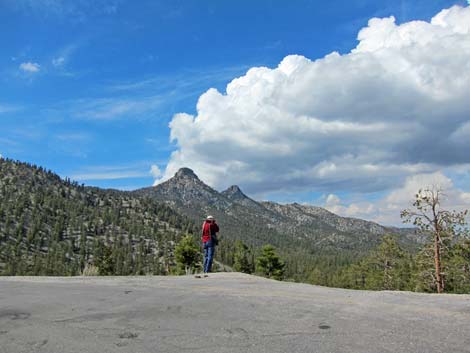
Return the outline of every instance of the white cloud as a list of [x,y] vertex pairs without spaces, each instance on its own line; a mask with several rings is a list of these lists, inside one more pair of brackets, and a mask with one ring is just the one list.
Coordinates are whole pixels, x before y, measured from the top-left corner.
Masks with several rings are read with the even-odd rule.
[[60,56],[56,58],[54,58],[52,59],[52,63],[55,67],[59,67],[64,65],[65,61],[65,57],[61,56]]
[[340,199],[337,195],[333,194],[329,194],[326,199],[326,205],[332,207],[337,205],[340,204]]
[[[62,71],[63,74],[65,68],[71,59],[74,54],[80,47],[83,43],[81,40],[76,42],[72,43],[62,47],[57,51],[51,61],[53,66],[57,69]],[[74,74],[66,71],[64,72],[69,75],[73,75]]]
[[374,205],[369,202],[350,202],[349,204],[342,201],[337,195],[333,194],[329,194],[326,198],[323,206],[328,210],[334,213],[345,217],[366,218],[370,219],[375,209]]
[[75,174],[71,176],[71,179],[78,181],[103,180],[125,179],[130,178],[138,178],[147,176],[147,174],[142,172],[136,171],[110,171],[108,172],[89,173],[79,174]]
[[85,0],[76,1],[58,0],[4,0],[2,5],[9,5],[18,10],[48,17],[52,16],[62,18],[67,18],[73,22],[85,22],[90,16],[105,15],[114,15],[117,11],[121,0],[95,0],[91,1]]
[[157,182],[158,182],[162,175],[162,173],[160,169],[157,165],[153,164],[155,165],[151,165],[150,172],[150,173],[155,180],[154,186]]
[[[348,54],[333,53],[314,61],[298,55],[286,56],[277,68],[256,67],[228,84],[224,94],[212,88],[199,97],[196,115],[176,114],[170,124],[172,139],[179,148],[173,153],[164,173],[163,180],[174,175],[178,168],[185,166],[192,168],[201,178],[216,188],[223,188],[231,184],[239,184],[250,194],[286,191],[324,191],[328,193],[344,190],[360,193],[391,190],[403,184],[406,178],[417,174],[430,173],[470,162],[468,131],[470,108],[470,9],[456,6],[438,13],[430,22],[414,21],[397,25],[393,17],[370,20],[368,26],[358,33],[358,46]],[[372,209],[367,205],[361,205],[359,209]],[[351,208],[349,212],[358,213],[358,209]]]
[[73,180],[79,181],[102,180],[129,179],[127,178],[139,178],[148,177],[148,171],[144,171],[137,163],[132,165],[124,166],[96,166],[85,168],[78,172],[73,173],[70,177]]
[[106,121],[124,118],[130,118],[137,119],[144,116],[148,117],[150,112],[154,113],[161,105],[163,102],[162,96],[156,96],[129,98],[100,98],[80,99],[62,102],[49,112],[49,114],[55,113],[62,115],[66,114],[80,120],[101,120]]
[[372,202],[363,201],[359,202],[354,201],[350,202],[344,202],[334,195],[329,195],[325,201],[323,206],[332,212],[347,217],[357,217],[372,220],[382,224],[393,225],[401,225],[400,212],[405,209],[412,208],[412,203],[414,200],[414,195],[421,189],[431,188],[435,187],[443,190],[442,207],[446,209],[459,211],[470,208],[470,193],[459,189],[454,184],[450,178],[443,173],[438,171],[433,173],[419,174],[407,177],[404,183],[391,191],[383,197],[376,201]]
[[441,172],[437,172],[429,174],[422,174],[411,176],[407,178],[405,184],[400,188],[393,191],[386,197],[384,201],[389,205],[397,205],[410,203],[411,198],[421,189],[432,187],[441,188],[447,190],[452,190],[453,186],[451,179],[446,176]]
[[328,210],[336,214],[346,217],[364,218],[371,219],[376,209],[373,203],[367,202],[351,202],[348,204],[342,201],[337,195],[333,194],[329,194],[326,198],[323,206]]
[[76,143],[79,142],[86,142],[92,138],[89,134],[80,132],[74,132],[66,133],[68,132],[64,133],[56,134],[55,138],[59,140],[59,141]]
[[470,142],[470,121],[466,122],[465,122],[456,129],[451,135],[451,140],[459,144],[465,145],[469,140]]
[[19,65],[19,68],[23,71],[31,73],[36,73],[40,71],[40,65],[36,63],[28,62],[24,62]]

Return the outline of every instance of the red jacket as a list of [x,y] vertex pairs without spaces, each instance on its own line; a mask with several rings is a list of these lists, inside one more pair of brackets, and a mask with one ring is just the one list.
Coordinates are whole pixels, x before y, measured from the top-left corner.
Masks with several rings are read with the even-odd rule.
[[218,226],[215,222],[207,221],[207,220],[203,223],[202,230],[202,242],[205,243],[209,241],[211,239],[211,235],[216,235],[217,232],[219,232],[219,228]]

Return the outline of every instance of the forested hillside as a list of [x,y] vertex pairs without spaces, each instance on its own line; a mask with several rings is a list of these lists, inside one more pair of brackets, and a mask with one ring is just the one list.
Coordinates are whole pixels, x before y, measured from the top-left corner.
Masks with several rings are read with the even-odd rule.
[[182,233],[191,233],[195,230],[193,223],[167,206],[156,201],[137,197],[125,192],[87,187],[67,179],[63,180],[55,174],[40,167],[10,160],[0,158],[0,273],[12,275],[18,274],[47,275],[78,275],[88,263],[100,266],[102,272],[110,272],[114,274],[168,274],[175,265],[173,254],[174,246]]
[[411,249],[416,249],[421,239],[415,233],[414,229],[402,229],[390,227],[385,227],[376,223],[359,219],[340,217],[320,207],[296,204],[280,204],[273,202],[258,202],[245,195],[238,186],[232,186],[225,191],[219,192],[206,184],[189,168],[181,168],[174,177],[156,186],[137,190],[132,193],[138,196],[146,197],[165,203],[174,209],[199,223],[209,214],[215,216],[223,226],[221,233],[232,239],[240,239],[253,246],[260,246],[267,243],[283,248],[296,248],[330,253],[347,252],[359,253],[366,252],[378,245],[383,237],[388,234],[396,234],[400,243]]
[[[191,265],[194,271],[200,268],[200,224],[205,214],[210,213],[218,217],[221,228],[219,245],[216,252],[216,258],[222,267],[279,279],[331,286],[359,289],[377,289],[435,291],[433,247],[429,231],[419,234],[406,229],[387,228],[371,222],[340,217],[320,208],[296,204],[286,205],[255,201],[245,196],[237,186],[220,193],[201,182],[190,170],[185,169],[161,186],[129,192],[88,187],[60,177],[52,172],[30,164],[0,158],[0,275],[78,275],[91,268],[101,275],[134,275],[154,274],[163,275],[184,273],[184,263],[178,260],[187,249],[194,254]],[[470,291],[470,241],[462,237],[453,237],[452,227],[441,238],[441,274],[445,292],[465,293]]]
[[[302,205],[296,203],[284,205],[273,202],[258,202],[245,195],[239,187],[235,185],[220,193],[206,184],[189,168],[181,168],[174,177],[156,186],[137,190],[131,193],[137,196],[145,197],[162,202],[190,218],[199,225],[208,214],[215,216],[221,228],[221,243],[217,252],[218,259],[231,267],[235,262],[235,257],[244,252],[254,271],[255,259],[260,253],[260,248],[267,243],[273,245],[285,262],[285,278],[301,282],[312,281],[319,284],[330,285],[340,285],[338,280],[338,271],[358,261],[369,254],[372,249],[380,244],[385,235],[395,234],[399,244],[412,253],[416,252],[423,238],[416,234],[414,229],[402,229],[382,226],[376,223],[358,219],[341,217],[319,207]],[[235,245],[240,240],[246,248],[239,244]]]

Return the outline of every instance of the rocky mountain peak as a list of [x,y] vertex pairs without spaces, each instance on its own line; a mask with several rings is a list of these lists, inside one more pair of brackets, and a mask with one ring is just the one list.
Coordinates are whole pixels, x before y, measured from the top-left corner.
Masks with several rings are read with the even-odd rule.
[[248,196],[236,185],[232,185],[223,192],[219,192],[200,180],[190,168],[181,168],[174,177],[152,188],[146,188],[134,191],[135,195],[150,197],[166,204],[194,220],[198,223],[209,214],[214,215],[224,227],[224,233],[235,239],[241,234],[243,238],[246,233],[264,243],[271,237],[282,239],[287,235],[295,236],[305,242],[311,242],[312,246],[331,250],[342,249],[362,249],[363,245],[372,246],[377,243],[384,234],[399,234],[403,244],[417,244],[412,235],[408,239],[409,230],[401,231],[381,226],[372,222],[356,219],[340,217],[320,207],[297,203],[287,204],[280,204],[273,202],[257,202]]
[[180,179],[194,179],[199,180],[198,176],[195,174],[193,170],[189,168],[183,167],[182,169],[181,167],[175,175],[175,178]]
[[222,193],[226,195],[244,195],[240,188],[236,185],[232,185],[224,191]]
[[[244,206],[250,213],[257,212],[262,218],[262,214],[265,217],[271,217],[272,215],[270,211],[260,204],[243,193],[243,191],[236,185],[232,185],[227,189],[220,193],[235,204]],[[269,215],[266,214],[269,213]]]

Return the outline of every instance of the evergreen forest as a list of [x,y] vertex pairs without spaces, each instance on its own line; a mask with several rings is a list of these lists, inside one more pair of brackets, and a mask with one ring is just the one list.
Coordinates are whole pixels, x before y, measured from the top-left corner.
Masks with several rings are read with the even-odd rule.
[[[44,275],[51,276],[102,275],[170,275],[195,273],[201,270],[202,254],[200,243],[200,226],[163,203],[128,192],[84,186],[68,179],[64,179],[44,168],[26,163],[0,158],[0,275]],[[266,240],[266,244],[250,243],[243,239],[221,237],[216,252],[215,270],[251,273],[275,279],[354,289],[379,290],[404,290],[428,292],[436,292],[434,245],[432,238],[417,248],[403,247],[394,235],[383,237],[380,244],[374,248],[326,250],[291,242],[286,246],[278,239]],[[445,236],[439,239],[440,261],[441,290],[448,293],[470,293],[470,240],[458,232],[451,234],[459,228],[449,228]]]

